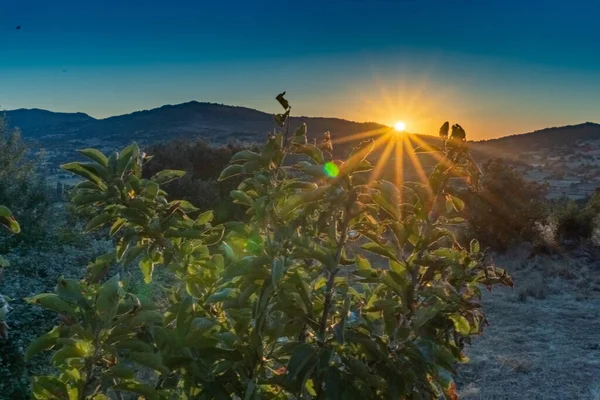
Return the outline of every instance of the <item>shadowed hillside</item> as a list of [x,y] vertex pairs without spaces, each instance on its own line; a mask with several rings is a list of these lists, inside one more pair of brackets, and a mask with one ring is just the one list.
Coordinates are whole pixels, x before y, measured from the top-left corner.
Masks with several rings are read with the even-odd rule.
[[575,142],[580,141],[596,140],[600,139],[600,124],[589,122],[581,124],[548,128],[528,133],[511,135],[496,139],[477,142],[479,147],[484,148],[493,148],[499,151],[514,151],[517,149],[522,152],[556,148],[563,146],[572,146]]

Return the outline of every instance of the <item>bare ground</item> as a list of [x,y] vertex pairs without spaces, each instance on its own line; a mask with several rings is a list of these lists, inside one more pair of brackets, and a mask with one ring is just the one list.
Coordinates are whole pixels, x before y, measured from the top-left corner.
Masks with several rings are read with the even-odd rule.
[[490,324],[481,337],[477,338],[466,352],[472,361],[458,369],[458,385],[462,399],[476,400],[515,399],[533,400],[538,399],[600,399],[600,274],[600,270],[593,260],[578,261],[572,258],[537,258],[530,261],[518,256],[497,261],[499,265],[505,264],[515,279],[515,289],[502,288],[484,296],[484,308]]

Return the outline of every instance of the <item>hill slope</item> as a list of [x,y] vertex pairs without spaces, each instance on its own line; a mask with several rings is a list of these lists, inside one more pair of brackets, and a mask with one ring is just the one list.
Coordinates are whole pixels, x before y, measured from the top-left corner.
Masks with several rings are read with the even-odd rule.
[[576,142],[580,142],[594,140],[600,140],[600,124],[588,122],[580,124],[560,127],[552,127],[528,133],[506,136],[501,138],[477,142],[477,147],[486,148],[491,148],[504,151],[535,151],[545,149],[554,149],[565,146],[568,147],[573,146]]
[[[81,113],[68,114],[39,110],[21,110],[7,111],[6,115],[12,125],[21,129],[24,138],[35,140],[49,152],[51,164],[55,165],[68,159],[72,159],[74,150],[84,147],[96,147],[104,151],[111,151],[135,141],[144,146],[174,139],[190,140],[200,138],[207,140],[215,144],[223,144],[229,141],[256,142],[262,143],[275,126],[273,115],[248,108],[193,101],[176,105],[167,105],[157,108],[98,120]],[[309,138],[321,138],[324,131],[331,131],[333,136],[349,135],[386,128],[382,125],[374,123],[360,123],[334,118],[292,117],[291,123],[294,128],[304,122],[308,125]]]
[[13,126],[18,127],[23,131],[27,131],[28,135],[43,132],[43,128],[48,127],[54,127],[66,124],[82,124],[91,122],[97,120],[92,117],[84,113],[61,113],[38,109],[19,109],[10,111],[0,112],[0,115],[4,114],[9,124]]

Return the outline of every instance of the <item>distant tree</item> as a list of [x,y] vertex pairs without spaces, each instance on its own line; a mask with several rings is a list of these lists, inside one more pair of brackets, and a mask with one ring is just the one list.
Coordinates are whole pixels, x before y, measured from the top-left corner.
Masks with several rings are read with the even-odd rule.
[[527,181],[521,173],[500,159],[487,161],[483,166],[483,174],[481,182],[482,189],[476,193],[468,191],[463,192],[462,196],[467,205],[466,209],[469,234],[478,238],[482,244],[497,250],[505,250],[511,245],[524,241],[535,241],[537,234],[534,223],[544,220],[547,215],[547,206],[544,198],[548,186],[534,182]]
[[20,221],[22,231],[21,235],[10,237],[4,244],[11,243],[16,240],[20,242],[36,240],[44,236],[45,228],[48,221],[48,213],[52,200],[48,186],[40,168],[44,154],[41,150],[36,153],[34,149],[24,142],[18,129],[12,129],[0,115],[0,204],[4,204],[12,210]]

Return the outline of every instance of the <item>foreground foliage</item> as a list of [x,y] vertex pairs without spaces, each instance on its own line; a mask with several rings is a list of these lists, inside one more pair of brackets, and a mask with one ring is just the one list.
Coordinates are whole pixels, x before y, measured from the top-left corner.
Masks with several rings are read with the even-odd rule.
[[[96,399],[121,398],[129,391],[150,399],[281,399],[304,398],[327,399],[412,399],[457,398],[453,377],[455,363],[465,361],[462,348],[472,335],[480,334],[486,321],[480,306],[480,285],[513,284],[504,271],[487,263],[475,239],[468,248],[460,247],[448,226],[459,222],[463,202],[445,192],[451,178],[466,177],[477,186],[478,170],[469,157],[463,128],[445,124],[440,133],[445,143],[442,160],[425,184],[405,183],[399,188],[387,181],[369,181],[371,141],[359,144],[346,161],[332,160],[329,133],[320,147],[307,143],[305,124],[289,133],[289,105],[283,95],[277,96],[285,112],[274,117],[283,132],[272,135],[260,153],[247,150],[236,153],[221,174],[220,181],[240,176],[243,180],[230,196],[247,210],[248,223],[232,222],[214,226],[212,211],[201,213],[187,201],[167,201],[162,185],[183,175],[180,171],[164,170],[145,180],[141,172],[148,159],[134,144],[108,157],[92,148],[81,151],[91,162],[66,164],[62,167],[86,179],[76,187],[75,205],[97,208],[87,227],[89,231],[104,227],[115,240],[116,249],[90,263],[85,280],[60,279],[54,292],[31,297],[29,302],[59,313],[62,323],[30,345],[27,358],[48,349],[59,374],[34,378],[33,391],[36,399]],[[146,283],[152,282],[154,268],[165,268],[176,280],[164,304],[152,304],[132,294],[132,265],[138,265]],[[292,154],[303,159],[290,166],[285,159]],[[384,268],[374,268],[368,259],[382,261]]]

